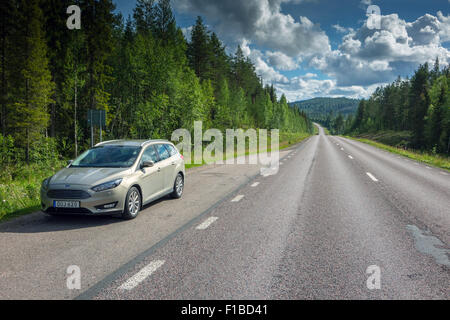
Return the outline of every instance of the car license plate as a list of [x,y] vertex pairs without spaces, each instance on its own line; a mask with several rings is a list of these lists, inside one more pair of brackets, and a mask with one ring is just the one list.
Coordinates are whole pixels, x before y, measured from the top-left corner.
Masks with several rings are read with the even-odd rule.
[[78,201],[56,201],[55,199],[54,203],[54,207],[57,208],[80,208],[80,202]]

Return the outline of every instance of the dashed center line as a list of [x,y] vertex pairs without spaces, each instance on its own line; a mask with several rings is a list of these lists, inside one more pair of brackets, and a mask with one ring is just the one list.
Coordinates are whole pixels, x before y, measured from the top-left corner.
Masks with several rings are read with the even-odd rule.
[[370,172],[365,173],[375,182],[378,182],[379,180],[373,176]]
[[347,156],[351,159],[355,159],[350,155]]
[[252,184],[251,187],[257,187],[260,183],[261,182],[256,182]]
[[231,202],[237,202],[241,201],[244,197],[244,195],[239,195],[235,197]]
[[344,151],[344,148],[341,148],[341,151]]
[[157,260],[152,262],[143,268],[137,273],[120,286],[119,289],[124,290],[131,290],[141,283],[143,281],[149,276],[153,273],[165,263],[165,261],[163,260]]
[[444,172],[440,172],[442,175],[446,175],[447,177],[448,173]]
[[206,229],[213,223],[217,220],[218,220],[218,217],[211,217],[207,219],[202,223],[195,228],[198,230],[204,230]]

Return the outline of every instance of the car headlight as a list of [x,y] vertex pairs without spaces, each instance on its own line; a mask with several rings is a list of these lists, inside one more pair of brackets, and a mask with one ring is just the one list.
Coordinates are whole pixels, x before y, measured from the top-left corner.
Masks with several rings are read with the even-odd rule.
[[50,181],[52,177],[50,177],[44,180],[43,181],[41,187],[45,190],[47,190],[49,186]]
[[98,192],[113,189],[120,185],[123,179],[119,179],[101,184],[96,186],[92,188],[93,191]]

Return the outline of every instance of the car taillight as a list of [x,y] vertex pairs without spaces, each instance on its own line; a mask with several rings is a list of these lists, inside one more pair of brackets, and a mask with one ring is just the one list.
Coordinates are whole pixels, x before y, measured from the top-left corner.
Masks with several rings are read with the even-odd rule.
[[180,156],[183,161],[184,159],[184,157],[181,153]]

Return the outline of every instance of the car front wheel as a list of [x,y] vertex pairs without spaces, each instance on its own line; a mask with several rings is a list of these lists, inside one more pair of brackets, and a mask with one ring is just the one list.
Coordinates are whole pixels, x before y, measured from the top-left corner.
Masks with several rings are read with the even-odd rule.
[[128,192],[126,198],[125,208],[123,213],[122,216],[124,219],[130,220],[136,218],[141,208],[141,195],[139,191],[136,187],[132,187]]

